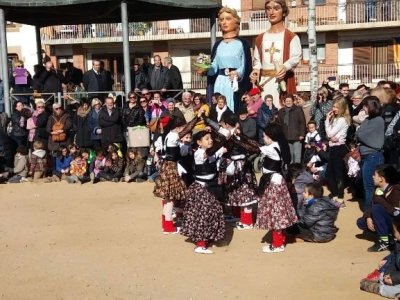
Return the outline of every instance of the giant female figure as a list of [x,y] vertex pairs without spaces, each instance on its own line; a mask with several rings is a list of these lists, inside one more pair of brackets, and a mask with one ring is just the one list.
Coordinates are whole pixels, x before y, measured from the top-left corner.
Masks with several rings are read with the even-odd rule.
[[249,43],[245,40],[239,37],[240,18],[235,9],[224,7],[218,12],[218,22],[223,34],[223,39],[215,43],[211,53],[212,65],[207,74],[208,76],[207,92],[210,99],[213,93],[218,92],[226,97],[228,106],[231,110],[236,112],[240,105],[240,100],[242,95],[251,88],[251,84],[249,78],[252,66],[251,56]]

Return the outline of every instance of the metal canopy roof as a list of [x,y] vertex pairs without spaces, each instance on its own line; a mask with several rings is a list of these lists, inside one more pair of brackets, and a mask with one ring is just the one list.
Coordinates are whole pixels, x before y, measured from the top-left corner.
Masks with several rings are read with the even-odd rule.
[[[121,0],[14,0],[0,0],[0,8],[4,9],[7,21],[33,25],[42,27],[52,25],[94,23],[112,23],[121,21],[121,13],[120,8]],[[221,6],[221,0],[127,0],[129,21],[134,22],[193,18],[206,17],[210,17],[212,12],[217,11]]]

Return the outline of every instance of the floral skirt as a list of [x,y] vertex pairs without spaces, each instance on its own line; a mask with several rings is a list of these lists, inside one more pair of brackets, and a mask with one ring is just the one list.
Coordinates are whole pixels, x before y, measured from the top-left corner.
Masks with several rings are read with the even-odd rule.
[[285,182],[278,184],[271,182],[268,183],[260,197],[258,205],[256,227],[260,229],[272,230],[281,230],[290,227],[298,221],[296,213],[289,193]]
[[173,161],[164,161],[158,176],[155,180],[155,184],[153,192],[155,196],[162,198],[167,202],[172,201],[174,202],[176,206],[180,206],[178,203],[184,200],[185,196],[186,186],[182,178],[178,175],[177,163]]
[[194,242],[203,241],[216,241],[223,240],[225,236],[225,224],[223,216],[223,209],[221,203],[203,186],[199,182],[195,182],[187,189],[184,208],[182,228],[181,233],[190,239]]
[[[225,185],[225,189],[227,200],[227,206],[239,206],[244,207],[258,202],[257,182],[251,163],[244,159],[240,160],[233,161],[234,167],[234,171],[233,175],[226,175],[226,179],[221,183]],[[233,160],[227,159],[225,163],[230,164]]]

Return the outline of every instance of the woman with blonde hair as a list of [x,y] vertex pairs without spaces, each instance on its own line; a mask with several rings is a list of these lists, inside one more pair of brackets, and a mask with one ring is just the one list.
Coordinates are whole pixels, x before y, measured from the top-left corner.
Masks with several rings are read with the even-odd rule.
[[328,187],[333,198],[335,200],[343,207],[345,208],[344,197],[345,164],[343,159],[347,153],[346,141],[347,131],[351,121],[347,101],[343,96],[338,96],[334,101],[332,109],[327,115],[325,125],[326,135],[329,141],[329,154],[327,168]]
[[223,7],[218,14],[218,21],[223,35],[223,39],[215,43],[211,55],[212,64],[207,73],[208,77],[207,92],[210,98],[213,93],[218,92],[227,97],[227,105],[232,111],[236,111],[240,105],[242,95],[251,88],[250,80],[249,76],[252,68],[252,61],[249,44],[246,40],[239,37],[240,22],[240,18],[236,10],[228,7]]

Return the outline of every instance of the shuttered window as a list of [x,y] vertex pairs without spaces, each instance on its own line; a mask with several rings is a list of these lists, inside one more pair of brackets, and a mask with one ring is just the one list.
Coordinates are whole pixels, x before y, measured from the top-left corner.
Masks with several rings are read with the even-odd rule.
[[353,46],[353,63],[356,65],[370,64],[371,62],[371,48],[370,43],[357,43],[355,42]]

